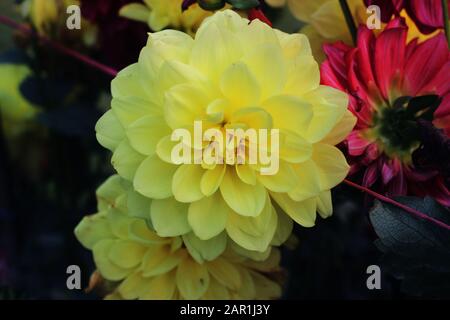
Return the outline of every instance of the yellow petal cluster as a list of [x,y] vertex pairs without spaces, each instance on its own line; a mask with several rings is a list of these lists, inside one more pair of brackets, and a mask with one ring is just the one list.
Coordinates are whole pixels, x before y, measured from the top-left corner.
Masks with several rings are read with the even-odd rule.
[[[308,40],[303,34],[290,35],[274,29],[258,20],[250,22],[233,11],[227,10],[215,14],[204,21],[194,38],[182,32],[167,30],[151,34],[146,47],[142,50],[138,62],[121,71],[112,83],[112,107],[98,122],[96,128],[98,141],[113,152],[112,163],[119,175],[131,183],[139,195],[151,200],[150,216],[157,235],[165,237],[182,236],[191,232],[202,240],[210,240],[224,232],[241,248],[254,253],[267,252],[269,246],[288,239],[294,221],[306,227],[314,227],[317,211],[324,218],[332,214],[330,190],[345,178],[349,168],[343,154],[334,146],[344,139],[355,124],[355,119],[347,110],[348,98],[345,93],[320,84],[319,68],[312,55]],[[232,128],[279,130],[279,170],[274,175],[263,175],[261,166],[239,161],[211,165],[204,162],[197,164],[176,164],[170,155],[175,143],[171,139],[173,131],[182,128],[192,131],[194,121],[201,121],[204,127],[223,131]],[[205,150],[210,144],[204,144],[198,148]],[[259,142],[258,148],[266,148]]]
[[197,4],[191,5],[187,10],[183,11],[181,9],[183,0],[173,0],[169,1],[163,0],[144,0],[143,3],[132,3],[124,6],[120,11],[120,15],[127,18],[138,21],[143,22],[148,24],[151,30],[155,31],[159,31],[169,27],[192,34],[197,30],[203,20],[213,13],[204,10]]
[[[76,228],[75,233],[80,242],[87,248],[92,250],[97,269],[103,278],[114,283],[114,290],[106,299],[138,299],[145,300],[168,299],[221,299],[269,299],[278,298],[281,294],[281,286],[269,278],[270,274],[279,271],[279,252],[275,249],[260,261],[256,262],[241,256],[230,246],[218,240],[203,242],[191,234],[183,237],[160,237],[151,228],[148,222],[148,202],[133,191],[131,185],[118,176],[112,176],[97,191],[99,213],[84,218]],[[169,215],[172,208],[167,207],[165,212]]]
[[25,0],[21,5],[22,16],[29,20],[38,33],[54,38],[58,38],[65,31],[71,37],[81,38],[84,45],[91,46],[95,44],[97,35],[97,31],[94,26],[84,19],[80,17],[81,21],[81,30],[68,30],[66,23],[69,16],[67,13],[67,7],[74,5],[80,6],[80,0]]

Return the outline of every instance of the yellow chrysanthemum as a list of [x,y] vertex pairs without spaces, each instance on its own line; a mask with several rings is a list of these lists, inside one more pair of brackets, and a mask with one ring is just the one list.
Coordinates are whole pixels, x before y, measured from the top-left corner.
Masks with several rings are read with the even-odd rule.
[[31,70],[27,66],[18,64],[0,64],[0,111],[4,127],[7,132],[12,134],[19,129],[18,123],[23,123],[33,117],[36,113],[38,109],[23,97],[20,91],[20,87],[23,81],[31,74]]
[[[226,231],[229,237],[240,246],[248,250],[264,252],[272,242],[278,227],[287,229],[292,219],[303,226],[310,227],[314,225],[317,211],[325,218],[332,212],[330,190],[344,179],[349,168],[343,155],[334,145],[342,141],[354,126],[355,119],[347,110],[348,96],[340,91],[319,84],[320,77],[318,65],[312,56],[307,38],[300,34],[289,35],[271,28],[257,19],[250,22],[229,9],[215,14],[204,22],[193,39],[187,34],[171,30],[151,34],[147,45],[142,51],[138,63],[123,70],[112,83],[112,109],[101,118],[96,127],[99,143],[113,151],[112,163],[119,175],[132,182],[137,193],[152,199],[151,216],[156,232],[161,235],[161,229],[169,224],[174,228],[163,236],[179,236],[191,231],[202,240],[208,240]],[[261,166],[237,161],[211,165],[205,162],[198,164],[175,164],[171,155],[175,143],[171,141],[172,131],[183,128],[191,131],[195,121],[201,121],[204,128],[214,128],[220,131],[229,128],[279,129],[279,171],[273,175],[263,175]],[[166,215],[165,209],[169,206],[176,208],[177,216]],[[212,144],[203,144],[199,149],[206,150]],[[181,226],[176,221],[188,222]],[[259,143],[260,150],[266,147]],[[277,212],[276,208],[288,213]]]
[[120,15],[130,19],[147,23],[152,31],[159,31],[168,27],[187,32],[193,34],[197,29],[205,18],[213,14],[200,8],[198,4],[194,4],[184,11],[181,8],[183,0],[173,0],[169,1],[155,0],[144,0],[144,4],[136,3],[132,3],[124,6],[120,11]]
[[[149,212],[146,201],[132,190],[131,185],[117,176],[113,176],[104,183],[97,192],[99,213],[84,218],[75,230],[76,236],[85,247],[93,251],[94,259],[98,270],[104,279],[119,283],[113,293],[106,298],[111,299],[265,299],[278,298],[281,294],[280,286],[263,274],[279,271],[279,253],[275,248],[270,252],[268,257],[261,261],[252,261],[237,254],[229,245],[227,250],[224,243],[219,240],[203,242],[191,234],[183,237],[163,238],[150,229],[146,221]],[[175,209],[169,206],[164,210],[168,214]]]
[[[299,20],[309,24],[302,28],[301,32],[307,35],[310,40],[314,56],[321,61],[325,58],[322,48],[323,43],[330,43],[338,41],[342,41],[348,44],[352,44],[352,39],[341,8],[339,1],[335,0],[267,0],[267,4],[277,7],[285,5],[287,3],[292,14]],[[366,11],[366,7],[363,0],[348,0],[347,2],[352,13],[356,25],[362,24],[366,24],[369,15]],[[408,26],[408,43],[411,39],[418,38],[421,42],[431,37],[436,34],[425,35],[420,32],[404,10],[400,13],[405,19]],[[381,30],[373,30],[376,32],[381,32]]]

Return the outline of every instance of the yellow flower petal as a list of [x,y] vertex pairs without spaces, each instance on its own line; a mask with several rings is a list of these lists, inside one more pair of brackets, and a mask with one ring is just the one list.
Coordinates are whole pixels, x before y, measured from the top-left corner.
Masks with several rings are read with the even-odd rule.
[[266,251],[275,233],[277,225],[277,216],[268,198],[265,207],[259,216],[255,217],[246,217],[232,212],[229,216],[226,227],[227,232],[231,239],[239,245],[248,250],[263,252]]
[[244,183],[238,176],[235,170],[227,170],[224,176],[220,189],[223,198],[230,207],[232,209],[241,215],[254,217],[260,214],[264,207],[266,199],[266,191],[262,185],[258,183],[254,186]]
[[312,118],[312,105],[305,101],[297,97],[288,95],[280,95],[271,98],[265,101],[262,106],[272,117],[273,121],[273,128],[286,129],[295,133],[302,137],[305,136],[306,131]]
[[134,217],[146,220],[150,220],[150,213],[151,199],[143,196],[130,188],[127,194],[127,204],[128,214],[132,217]]
[[161,139],[165,136],[170,134],[171,132],[170,128],[166,125],[162,117],[152,116],[146,116],[141,118],[130,124],[130,125],[127,129],[127,136],[129,140],[130,144],[134,149],[142,154],[147,156],[155,154],[156,147],[160,139]]
[[166,94],[165,107],[164,105],[165,114],[165,118],[170,127],[173,129],[192,127],[195,120],[201,120],[206,117],[205,110],[210,101],[210,99],[206,91],[199,87],[192,84],[180,84],[171,88]]
[[93,248],[94,261],[99,271],[103,277],[107,279],[112,281],[116,281],[120,280],[124,278],[132,271],[129,269],[122,268],[113,263],[108,257],[109,251],[115,242],[115,240],[102,240],[96,244]]
[[149,281],[147,289],[143,294],[142,292],[140,299],[143,300],[168,300],[173,299],[176,292],[176,286],[175,277],[173,273],[168,273],[153,278]]
[[306,140],[297,134],[291,131],[287,130],[280,130],[279,141],[280,146],[279,153],[279,158],[291,163],[299,163],[303,162],[307,160],[311,157],[312,153],[312,145]]
[[145,196],[156,199],[163,199],[172,196],[172,179],[175,172],[178,167],[174,165],[163,162],[155,155],[153,155],[144,160],[137,169],[134,181],[134,188],[140,193]]
[[198,264],[190,258],[185,258],[178,267],[176,275],[176,283],[181,295],[184,299],[191,300],[196,300],[200,298],[206,291],[209,286],[210,278],[209,274],[205,265]]
[[238,290],[241,285],[241,280],[239,272],[237,268],[232,264],[226,260],[222,258],[218,258],[214,260],[207,262],[207,268],[210,273],[218,282],[232,290]]
[[277,283],[258,273],[251,271],[250,271],[252,278],[254,282],[255,290],[257,294],[260,299],[273,299],[280,296],[282,292],[280,287]]
[[152,201],[151,210],[151,217],[152,223],[158,235],[162,237],[171,237],[185,234],[192,230],[188,222],[188,211],[189,205],[177,201],[173,198],[168,198],[166,199]]
[[223,74],[221,78],[220,85],[221,90],[225,97],[235,106],[249,106],[256,105],[259,101],[261,92],[257,80],[244,63],[239,62],[231,65]]
[[198,165],[184,164],[179,167],[175,173],[173,177],[172,184],[172,188],[173,194],[176,200],[182,202],[188,203],[200,200],[204,197],[204,195],[201,190],[200,185],[203,175],[205,171],[202,167]]
[[117,289],[121,296],[125,299],[134,300],[138,298],[139,296],[140,289],[144,284],[144,286],[148,286],[149,279],[147,279],[143,278],[140,272],[135,272],[129,276],[119,285]]
[[169,246],[150,246],[142,259],[142,273],[144,277],[150,277],[160,275],[168,272],[173,269],[181,262],[183,257],[181,252],[172,253]]
[[193,259],[199,263],[203,263],[205,261],[211,261],[215,259],[223,253],[226,247],[227,243],[227,237],[225,232],[220,233],[219,235],[212,238],[208,240],[202,240],[196,236],[193,232],[183,235],[183,241],[185,245]]
[[316,215],[316,203],[315,199],[310,199],[299,202],[292,200],[287,194],[279,193],[271,193],[271,196],[282,209],[296,222],[304,227],[312,227],[315,225]]
[[82,221],[78,225],[75,229],[75,234],[77,238],[85,248],[92,249],[95,244],[104,239],[112,239],[113,235],[112,233],[105,215],[96,215],[84,217]]
[[112,157],[111,162],[115,170],[123,177],[129,180],[133,180],[137,168],[146,157],[133,149],[127,140],[123,140],[118,146],[115,150]]
[[144,220],[136,219],[129,226],[129,238],[134,241],[140,243],[144,245],[161,245],[170,242],[170,238],[162,238],[157,235],[154,231],[150,231]]
[[356,125],[357,119],[349,110],[347,110],[340,121],[338,122],[332,130],[321,142],[327,144],[332,145],[336,145],[343,141],[347,137],[354,127]]
[[146,6],[142,4],[138,3],[131,3],[122,7],[119,12],[119,16],[137,21],[142,22],[147,22],[150,12]]
[[304,58],[311,55],[312,53],[310,45],[308,38],[303,34],[296,33],[292,34],[287,34],[279,30],[275,29],[275,32],[278,38],[283,51],[284,57],[287,59],[295,59],[300,56]]
[[138,243],[131,241],[118,241],[114,242],[109,250],[108,256],[111,261],[118,266],[124,268],[132,268],[138,265],[141,261],[142,257],[145,252],[145,247]]
[[319,143],[314,145],[313,150],[312,160],[313,160],[318,169],[318,176],[320,180],[320,183],[322,190],[328,190],[334,187],[340,183],[347,175],[349,171],[349,166],[343,154],[340,150],[333,146]]
[[228,216],[231,210],[224,202],[220,194],[217,192],[210,197],[206,197],[201,200],[191,203],[189,207],[188,216],[189,225],[191,226],[194,232],[200,239],[205,240],[211,239],[219,234],[224,230]]
[[112,206],[117,208],[117,199],[124,194],[125,187],[124,180],[118,175],[113,175],[104,182],[96,191],[96,195],[98,203],[98,210],[101,211],[105,210]]
[[101,117],[97,123],[95,128],[96,134],[97,139],[102,146],[112,151],[116,149],[125,137],[125,133],[122,126],[111,109]]
[[210,278],[210,282],[208,290],[205,293],[202,298],[202,299],[207,300],[229,300],[230,298],[229,290],[222,284],[218,282],[215,278]]
[[306,138],[313,143],[322,140],[335,126],[347,111],[348,99],[347,94],[339,90],[326,86],[320,86],[320,87],[312,91],[305,95],[305,99],[313,105],[313,116],[310,125],[308,129]]
[[278,212],[278,210],[276,210],[278,217],[278,225],[273,239],[271,243],[271,245],[276,246],[280,246],[286,242],[291,235],[293,230],[293,221],[288,215],[283,212]]
[[215,82],[218,83],[220,75],[222,74],[225,69],[240,58],[242,54],[242,50],[238,38],[230,31],[224,28],[220,28],[212,21],[208,26],[208,28],[204,28],[197,32],[194,45],[192,49],[190,64],[195,67],[210,79]]
[[[281,93],[286,81],[286,70],[283,58],[283,53],[281,47],[270,43],[265,43],[258,46],[255,46],[253,50],[246,55],[243,60],[246,64],[259,83],[259,87],[261,88],[261,99],[263,100],[273,95]],[[253,21],[259,21],[258,19]]]
[[235,164],[235,169],[238,176],[244,183],[251,185],[256,185],[257,181],[256,171],[249,165],[245,164],[237,164],[236,166]]
[[205,196],[209,196],[215,193],[218,189],[220,185],[221,184],[226,171],[227,166],[223,164],[224,165],[217,165],[213,168],[215,169],[206,170],[203,175],[201,179],[200,186],[202,192]]
[[288,162],[281,160],[279,163],[279,169],[277,173],[273,175],[258,175],[258,181],[262,183],[267,189],[276,192],[287,192],[291,190],[299,183],[301,183],[298,178],[295,171],[292,166]]
[[298,164],[293,165],[295,171],[300,182],[293,189],[288,192],[290,198],[296,201],[301,201],[318,195],[321,190],[322,192],[321,185],[319,175],[319,171],[316,165],[312,160],[309,160]]
[[233,123],[238,123],[247,125],[248,127],[256,130],[261,129],[272,129],[273,123],[272,116],[268,112],[261,108],[257,107],[250,107],[246,108],[242,108],[232,114],[230,121]]
[[332,200],[330,191],[324,191],[316,198],[317,206],[317,210],[322,218],[327,218],[331,216],[333,212]]
[[300,97],[302,94],[306,93],[315,89],[319,86],[320,80],[320,73],[318,64],[315,60],[312,55],[310,56],[306,56],[296,57],[292,62],[289,67],[286,85],[284,89],[284,93],[291,95],[296,95]]

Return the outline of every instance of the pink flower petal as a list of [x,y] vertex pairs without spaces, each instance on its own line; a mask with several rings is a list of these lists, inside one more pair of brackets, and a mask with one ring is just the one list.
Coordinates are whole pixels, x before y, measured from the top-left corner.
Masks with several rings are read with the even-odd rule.
[[353,156],[358,156],[363,154],[368,146],[372,143],[361,136],[361,132],[357,130],[356,130],[352,132],[351,132],[347,138],[349,154]]
[[[403,88],[408,95],[415,96],[420,92],[424,90],[421,89],[433,80],[448,60],[449,56],[447,42],[443,34],[440,34],[418,45],[417,46],[406,63],[404,74],[404,83]],[[448,80],[448,73],[443,85],[448,87],[450,84]]]
[[327,57],[330,64],[331,69],[335,76],[343,86],[347,87],[347,77],[346,79],[347,72],[347,68],[345,56],[352,48],[348,46],[342,42],[337,42],[332,44],[324,44],[323,49]]
[[394,86],[394,81],[397,82],[400,78],[404,68],[405,46],[407,31],[406,27],[395,27],[382,32],[376,41],[375,50],[375,73],[377,82],[383,97],[387,100],[390,92]]
[[342,79],[339,79],[335,74],[332,68],[329,60],[327,60],[322,63],[320,67],[321,79],[321,84],[327,85],[337,89],[339,89],[343,91],[346,91],[345,86],[341,82]]
[[388,162],[383,162],[381,175],[382,173],[382,179],[384,184],[388,184],[392,179],[395,175],[395,170],[391,165],[388,160]]
[[434,76],[432,80],[428,83],[421,89],[420,94],[437,94],[441,96],[446,95],[450,93],[450,83],[449,79],[450,71],[450,52],[448,58],[447,56],[447,60],[444,65],[441,66],[438,71]]
[[375,79],[373,69],[373,56],[375,40],[375,37],[372,31],[364,26],[359,28],[357,42],[358,40],[357,47],[356,60],[361,80],[367,84],[371,83],[375,83]]
[[387,22],[391,20],[392,16],[400,11],[396,8],[400,8],[404,6],[403,5],[404,0],[364,0],[364,2],[367,7],[371,5],[376,5],[380,7],[381,11],[381,20],[386,23]]
[[406,7],[408,14],[415,22],[417,26],[422,33],[428,34],[434,31],[439,28],[443,28],[444,25],[443,20],[443,13],[442,9],[441,0],[410,0],[406,2]]
[[403,173],[403,170],[399,170],[398,174],[394,176],[391,182],[388,186],[388,195],[392,196],[405,195],[407,194],[407,185],[406,180]]
[[370,187],[377,181],[379,174],[378,163],[376,162],[372,164],[366,169],[366,170],[364,174],[362,185],[366,187]]

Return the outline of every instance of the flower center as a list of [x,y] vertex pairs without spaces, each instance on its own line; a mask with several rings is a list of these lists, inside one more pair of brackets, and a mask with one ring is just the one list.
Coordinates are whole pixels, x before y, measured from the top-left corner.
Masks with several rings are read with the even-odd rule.
[[379,146],[388,156],[398,158],[404,162],[409,163],[411,160],[411,153],[418,148],[420,144],[420,140],[418,124],[418,119],[423,119],[429,121],[433,121],[433,114],[439,105],[441,100],[437,95],[426,95],[413,98],[406,96],[398,98],[392,106],[387,106],[380,108],[378,112],[374,114],[373,123],[372,134]]

